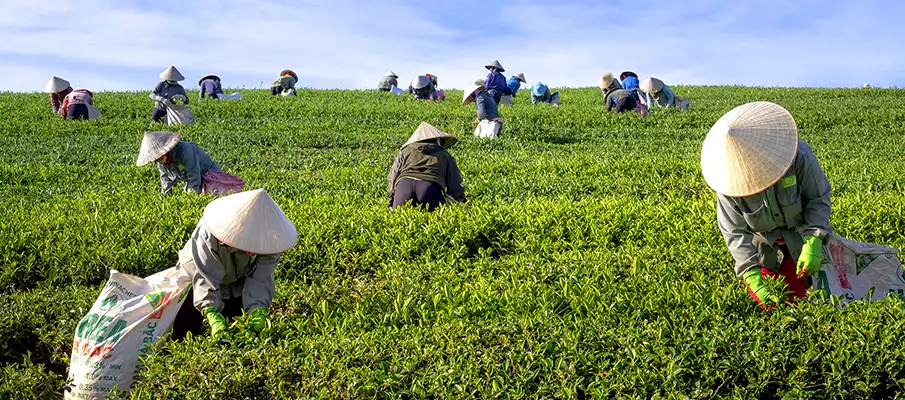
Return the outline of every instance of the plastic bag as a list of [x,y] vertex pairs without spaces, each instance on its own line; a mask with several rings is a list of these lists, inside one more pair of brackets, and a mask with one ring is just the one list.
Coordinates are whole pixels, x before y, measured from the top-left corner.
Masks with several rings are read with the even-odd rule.
[[68,376],[73,386],[63,394],[66,399],[106,399],[111,390],[128,391],[143,368],[138,359],[170,329],[191,285],[191,277],[180,268],[174,267],[143,279],[111,270],[110,277],[88,314],[78,324],[75,333]]
[[171,126],[180,124],[189,125],[194,122],[194,115],[188,107],[164,103],[166,108],[166,123]]
[[245,181],[240,177],[220,171],[208,170],[203,175],[202,192],[214,196],[222,195],[241,192],[245,186]]
[[512,96],[508,95],[504,95],[501,97],[500,104],[498,104],[502,107],[503,106],[512,106]]
[[905,271],[898,257],[898,250],[889,246],[863,243],[832,235],[822,250],[822,267],[815,280],[814,287],[830,294],[843,296],[843,300],[847,302],[866,299],[869,293],[872,293],[871,300],[881,300],[891,293],[905,296]]
[[395,86],[393,86],[390,90],[391,93],[399,95],[404,94],[405,92],[404,90],[399,88]]
[[242,94],[240,92],[236,92],[228,95],[220,95],[220,99],[229,100],[241,100],[244,98]]
[[503,122],[485,119],[480,121],[474,131],[475,136],[489,138],[494,138],[498,136],[502,128],[502,123]]
[[677,95],[675,102],[675,106],[680,109],[684,110],[689,108],[690,104],[690,99],[686,98],[678,97]]

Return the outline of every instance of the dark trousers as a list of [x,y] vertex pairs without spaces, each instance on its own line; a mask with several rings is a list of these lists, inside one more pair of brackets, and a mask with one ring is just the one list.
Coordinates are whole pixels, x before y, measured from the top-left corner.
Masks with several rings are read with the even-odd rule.
[[162,108],[155,108],[154,112],[152,116],[153,121],[158,122],[163,122],[165,121],[166,113],[166,109]]
[[85,120],[89,119],[89,114],[87,105],[83,104],[71,104],[68,108],[67,115],[67,119],[81,119]]
[[432,211],[441,204],[445,203],[442,187],[436,183],[404,178],[398,181],[395,192],[392,207],[394,209],[398,206],[403,205],[411,201],[413,205],[427,206],[428,211]]
[[272,86],[271,89],[271,94],[273,95],[277,95],[281,93],[282,91],[282,87],[280,86]]
[[[197,310],[193,303],[193,289],[189,289],[185,299],[175,318],[172,330],[172,338],[175,340],[183,340],[189,331],[195,336],[201,335],[204,329],[203,325],[204,317],[201,311]],[[242,297],[223,300],[224,304],[221,314],[227,318],[233,318],[242,315],[243,308]]]
[[490,89],[486,91],[490,94],[496,104],[499,104],[503,94],[504,93],[500,91],[495,89]]
[[378,91],[385,92],[389,92],[392,90],[388,88],[378,88]]
[[627,96],[622,98],[617,101],[614,108],[615,108],[614,112],[618,113],[630,111],[635,111],[637,103],[634,98],[630,96]]

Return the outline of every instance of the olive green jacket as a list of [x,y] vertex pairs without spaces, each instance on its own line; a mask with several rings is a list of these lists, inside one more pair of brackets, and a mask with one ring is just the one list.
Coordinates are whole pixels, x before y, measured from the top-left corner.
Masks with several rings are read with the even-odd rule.
[[443,147],[434,143],[416,142],[402,148],[394,160],[388,176],[388,189],[389,199],[391,204],[394,196],[396,185],[400,179],[408,178],[436,183],[444,189],[447,195],[458,201],[465,201],[464,190],[462,186],[462,178],[454,157]]

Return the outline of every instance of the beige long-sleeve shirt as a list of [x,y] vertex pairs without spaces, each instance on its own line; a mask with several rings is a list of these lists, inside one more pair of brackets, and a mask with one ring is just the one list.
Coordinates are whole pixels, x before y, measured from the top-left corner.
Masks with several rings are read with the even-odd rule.
[[735,273],[740,276],[751,268],[761,266],[776,271],[780,264],[780,253],[773,246],[781,235],[793,257],[798,258],[803,244],[803,236],[816,236],[824,239],[832,230],[829,221],[831,207],[830,198],[831,186],[812,150],[804,141],[799,141],[798,153],[790,168],[778,182],[761,193],[743,197],[730,197],[718,194],[717,210],[718,224],[729,250],[736,262]]
[[193,304],[200,311],[209,306],[213,306],[221,311],[223,307],[223,299],[242,297],[243,307],[247,313],[259,307],[269,309],[275,294],[275,271],[280,259],[280,255],[248,254],[244,251],[222,243],[199,222],[185,246],[179,252],[179,264],[192,278],[194,290]]

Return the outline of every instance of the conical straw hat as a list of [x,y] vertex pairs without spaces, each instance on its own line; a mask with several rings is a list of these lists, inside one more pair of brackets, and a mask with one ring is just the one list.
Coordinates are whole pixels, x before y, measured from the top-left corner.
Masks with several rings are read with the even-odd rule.
[[505,72],[505,70],[502,66],[498,60],[493,60],[493,61],[485,65],[485,68],[494,67],[500,72]]
[[158,76],[163,80],[174,81],[181,81],[185,79],[183,75],[173,66],[172,65]]
[[214,74],[208,74],[206,75],[205,75],[199,79],[198,83],[199,87],[205,79],[211,78],[219,82],[221,80],[220,77]]
[[658,93],[663,89],[664,85],[663,81],[656,78],[648,78],[639,84],[639,88],[642,92],[649,93]]
[[408,140],[402,147],[404,148],[410,144],[426,140],[437,139],[441,139],[443,143],[443,148],[448,148],[455,144],[458,140],[455,136],[448,134],[433,126],[427,123],[422,121],[411,137]]
[[156,160],[171,150],[178,144],[181,138],[178,134],[170,132],[154,131],[145,133],[141,145],[136,165],[143,166],[151,162]]
[[431,84],[431,82],[432,82],[430,78],[426,76],[420,75],[413,79],[410,84],[415,89],[419,89],[424,88]]
[[385,74],[385,76],[386,76],[394,78],[398,78],[398,75],[392,71],[390,71]]
[[615,79],[613,74],[611,72],[607,72],[602,75],[600,79],[599,86],[601,89],[605,89],[609,88],[612,83]]
[[777,182],[786,172],[791,165],[797,153],[798,143],[798,131],[792,115],[784,108],[776,104],[768,102],[753,102],[738,107],[728,112],[715,123],[704,140],[701,155],[701,166],[704,177],[709,186],[718,193],[732,197],[741,197],[761,192]]
[[280,72],[280,76],[282,76],[287,73],[294,77],[296,80],[297,83],[298,81],[298,75],[293,71],[289,69],[285,69]]
[[64,79],[54,76],[50,80],[45,87],[45,92],[50,93],[57,93],[62,91],[69,87],[70,87],[70,83]]
[[484,79],[479,79],[474,82],[474,86],[472,86],[470,90],[465,90],[463,93],[463,105],[466,105],[475,100],[473,99],[469,102],[470,97],[475,94],[475,92],[484,87],[485,81]]
[[524,74],[522,73],[518,73],[520,74],[515,75],[516,78],[523,83],[526,83],[526,79]]
[[293,247],[298,239],[298,234],[294,225],[264,189],[258,189],[250,191],[242,192],[219,198],[209,203],[204,210],[201,221],[208,230],[222,243],[238,249],[256,254],[279,254]]

